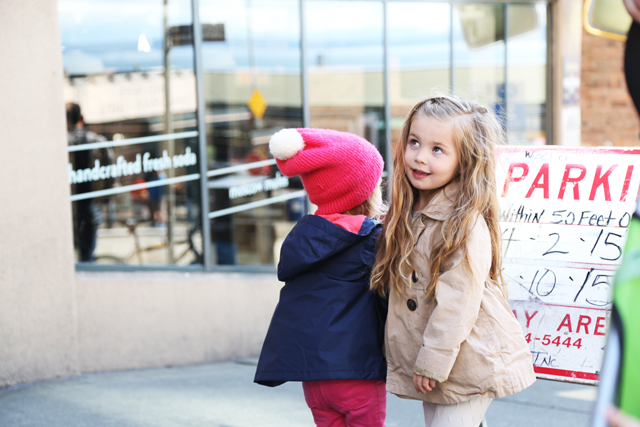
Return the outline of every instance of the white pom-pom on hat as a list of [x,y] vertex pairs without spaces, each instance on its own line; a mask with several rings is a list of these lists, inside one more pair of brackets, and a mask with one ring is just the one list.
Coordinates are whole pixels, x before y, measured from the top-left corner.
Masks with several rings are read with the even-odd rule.
[[289,128],[287,129],[283,129],[275,133],[271,138],[269,144],[269,148],[272,155],[279,160],[287,160],[295,156],[300,150],[304,149],[305,145],[302,135],[295,129]]

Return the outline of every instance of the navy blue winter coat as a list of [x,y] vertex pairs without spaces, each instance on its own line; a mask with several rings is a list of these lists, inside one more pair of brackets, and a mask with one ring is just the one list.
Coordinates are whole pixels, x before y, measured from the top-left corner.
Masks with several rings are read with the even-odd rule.
[[298,222],[283,243],[278,271],[278,280],[286,282],[280,293],[280,299],[271,321],[260,356],[254,381],[262,385],[276,386],[288,381],[302,381],[352,379],[386,380],[386,364],[382,351],[384,326],[386,318],[386,303],[369,290],[370,271],[374,261],[376,240],[381,230],[381,223],[365,218],[358,235],[346,230],[319,216],[307,215]]

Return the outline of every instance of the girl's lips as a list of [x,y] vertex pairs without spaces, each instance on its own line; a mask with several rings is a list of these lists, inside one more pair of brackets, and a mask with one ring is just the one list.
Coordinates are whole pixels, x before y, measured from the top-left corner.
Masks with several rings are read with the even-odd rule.
[[427,177],[431,174],[415,169],[412,169],[412,171],[415,177],[418,178],[422,178]]

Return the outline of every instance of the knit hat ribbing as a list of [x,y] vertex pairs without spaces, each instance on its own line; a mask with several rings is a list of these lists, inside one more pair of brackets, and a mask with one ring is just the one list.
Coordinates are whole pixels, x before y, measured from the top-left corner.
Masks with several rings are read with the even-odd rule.
[[364,139],[354,134],[325,129],[298,128],[300,129],[284,129],[274,134],[269,143],[270,150],[283,174],[289,177],[299,175],[311,202],[318,206],[317,214],[322,215],[345,212],[363,203],[372,193],[378,184],[384,165],[381,155],[373,145]]

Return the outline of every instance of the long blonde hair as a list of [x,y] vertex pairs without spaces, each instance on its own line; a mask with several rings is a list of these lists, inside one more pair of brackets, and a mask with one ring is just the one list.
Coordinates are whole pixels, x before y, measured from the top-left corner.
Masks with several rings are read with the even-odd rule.
[[404,157],[412,122],[418,116],[433,118],[452,123],[453,140],[458,152],[461,189],[452,214],[443,222],[441,239],[437,239],[431,251],[430,278],[426,291],[426,299],[435,297],[437,284],[442,269],[459,248],[464,248],[463,265],[467,272],[473,274],[465,243],[479,215],[483,217],[488,227],[491,240],[492,259],[489,278],[500,286],[505,283],[501,273],[501,232],[499,222],[499,209],[496,188],[494,146],[504,140],[504,132],[495,117],[484,107],[470,101],[451,96],[438,96],[426,100],[413,107],[404,123],[400,139],[395,148],[391,186],[391,199],[382,234],[379,241],[379,248],[371,277],[371,289],[383,296],[391,290],[403,294],[406,288],[411,286],[411,276],[415,270],[409,258],[415,244],[411,230],[412,208],[418,196],[417,190],[411,185],[405,172]]

